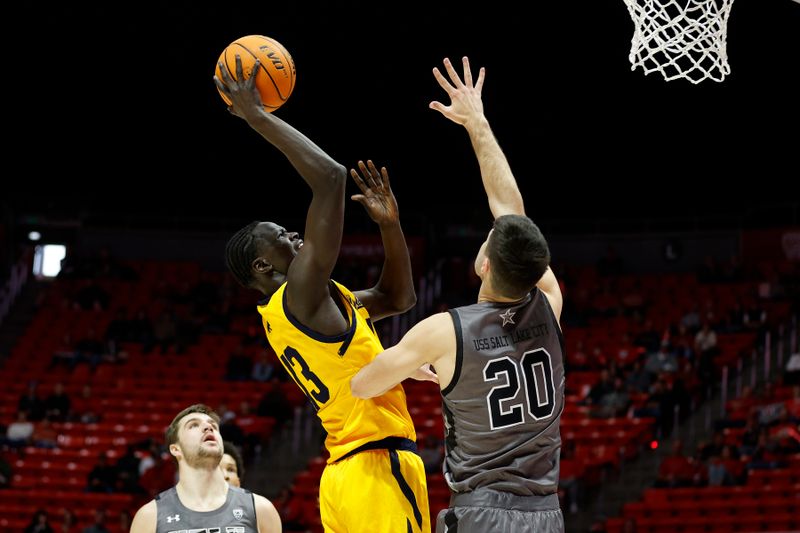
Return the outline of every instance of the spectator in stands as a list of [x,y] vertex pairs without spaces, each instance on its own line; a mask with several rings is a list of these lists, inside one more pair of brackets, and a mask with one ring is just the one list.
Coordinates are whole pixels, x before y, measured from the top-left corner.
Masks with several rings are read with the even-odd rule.
[[140,477],[150,468],[155,465],[156,457],[162,454],[161,448],[155,440],[151,438],[148,443],[144,447],[146,448],[146,452],[142,454],[141,459],[138,466],[139,470],[138,472]]
[[61,508],[61,520],[57,528],[58,533],[75,533],[77,529],[77,518],[74,512],[67,508]]
[[719,348],[717,344],[717,337],[715,332],[711,327],[710,322],[705,320],[701,329],[695,336],[695,353],[697,357],[697,366],[698,376],[704,389],[715,387],[716,367],[714,361],[715,356],[719,355]]
[[108,353],[106,345],[97,335],[96,331],[93,327],[89,327],[86,332],[85,336],[78,340],[75,344],[75,356],[73,360],[72,367],[83,362],[87,362],[93,371]]
[[87,492],[102,493],[109,493],[113,492],[117,477],[117,468],[109,463],[105,450],[98,455],[98,461],[88,475]]
[[245,436],[243,431],[236,421],[236,413],[232,410],[227,408],[225,404],[220,404],[217,409],[220,419],[220,432],[225,440],[229,440],[239,447],[245,444]]
[[140,459],[136,453],[136,447],[132,444],[128,444],[125,453],[117,459],[116,466],[118,472],[129,472],[133,477],[138,479],[139,475],[139,469]]
[[695,356],[694,347],[694,336],[684,324],[679,324],[675,329],[674,334],[670,335],[669,341],[674,354],[679,358],[693,360]]
[[737,333],[743,331],[746,311],[743,306],[741,300],[737,297],[732,307],[728,310],[727,317],[725,321],[724,329],[721,331],[728,333]]
[[585,400],[588,405],[599,405],[601,398],[614,390],[614,383],[608,369],[604,368],[600,372],[599,380],[591,387],[590,391]]
[[671,374],[678,371],[678,362],[675,356],[670,350],[669,341],[663,339],[657,351],[649,353],[645,362],[645,370],[654,378],[663,373]]
[[29,525],[25,528],[24,533],[54,533],[54,532],[48,521],[48,515],[46,511],[42,509],[38,509],[34,514]]
[[757,445],[752,455],[743,457],[747,470],[756,469],[772,469],[781,467],[784,463],[783,459],[778,453],[777,443],[769,437],[768,431],[763,428],[759,435]]
[[759,414],[757,410],[752,410],[748,415],[744,431],[740,439],[740,454],[744,456],[751,456],[755,451],[758,445],[759,437],[762,430],[759,420]]
[[654,486],[659,487],[684,487],[693,485],[698,477],[698,472],[690,459],[684,456],[683,451],[683,445],[681,441],[676,439],[673,442],[671,455],[664,458],[659,468],[658,476]]
[[798,420],[792,418],[786,408],[785,404],[781,404],[782,408],[778,417],[770,427],[769,432],[770,439],[774,441],[776,445],[776,451],[781,454],[787,456],[793,455],[800,452],[800,427],[798,427]]
[[30,442],[34,430],[34,426],[32,422],[28,420],[26,411],[18,411],[16,421],[12,423],[7,427],[6,434],[6,442],[10,447],[17,448],[21,448],[27,446]]
[[735,479],[733,474],[728,468],[728,464],[726,458],[730,460],[730,447],[723,447],[723,456],[714,456],[709,459],[708,466],[708,485],[717,487],[722,486],[730,486],[735,484]]
[[258,357],[253,366],[251,374],[251,379],[260,382],[265,382],[270,381],[274,373],[275,368],[271,358],[270,353],[266,350],[260,350]]
[[702,355],[709,352],[718,350],[717,345],[717,337],[716,333],[712,328],[710,322],[706,320],[704,321],[701,329],[697,333],[695,337],[695,350],[697,354]]
[[644,323],[641,330],[634,336],[634,345],[642,347],[647,353],[656,352],[660,347],[662,339],[662,334],[655,326],[654,322],[648,318]]
[[627,390],[637,393],[645,393],[649,391],[652,382],[652,378],[649,372],[647,372],[641,360],[637,359],[633,363],[628,373],[625,378]]
[[698,446],[699,457],[701,461],[707,461],[713,457],[719,457],[722,455],[722,451],[725,446],[725,437],[723,432],[717,429],[713,434],[710,442],[708,441],[701,442]]
[[71,369],[75,367],[76,349],[75,343],[70,333],[65,333],[56,348],[53,352],[49,368],[51,369],[60,364],[63,364],[67,366]]
[[82,530],[82,533],[109,533],[109,529],[106,527],[105,523],[107,516],[107,511],[101,508],[99,509],[95,509],[94,514],[94,520],[93,524],[86,527]]
[[155,344],[159,346],[161,355],[167,353],[171,347],[177,343],[177,323],[172,313],[165,310],[158,317],[153,325],[153,334]]
[[674,402],[671,393],[668,389],[664,380],[658,379],[651,387],[650,392],[643,406],[639,407],[634,410],[634,416],[639,417],[654,417],[656,420],[656,427],[658,431],[658,437],[662,438],[670,434],[672,427]]
[[155,497],[161,492],[167,489],[175,483],[175,466],[173,461],[166,460],[157,444],[153,444],[149,458],[149,465],[141,474],[139,478],[139,485],[146,494],[150,497]]
[[759,305],[757,301],[753,299],[747,308],[743,316],[743,325],[748,329],[754,331],[759,331],[767,324],[767,313],[765,309]]
[[45,415],[49,420],[57,422],[62,422],[66,421],[70,411],[71,402],[69,396],[65,393],[63,384],[59,382],[54,385],[53,391],[45,400]]
[[281,518],[284,531],[300,531],[304,532],[308,530],[305,521],[303,505],[302,499],[294,493],[294,488],[291,484],[283,488],[274,502]]
[[621,416],[625,416],[630,405],[630,397],[625,387],[625,383],[621,377],[615,377],[614,382],[613,389],[602,396],[598,403],[598,408],[592,415],[602,418],[609,418]]
[[45,415],[45,407],[44,403],[38,394],[38,383],[34,380],[29,381],[27,391],[20,396],[17,406],[17,411],[22,411],[26,413],[27,419],[34,422],[42,419]]
[[90,384],[85,384],[82,388],[81,393],[72,403],[72,409],[69,419],[74,422],[78,422],[86,424],[96,423],[100,420],[99,411],[99,400],[92,396],[92,390]]
[[700,327],[701,321],[698,304],[694,303],[689,311],[685,313],[681,319],[680,324],[686,328],[689,332],[693,334],[697,332]]
[[58,432],[57,432],[48,418],[45,418],[34,425],[34,430],[31,439],[34,446],[40,448],[47,448],[51,449],[57,447]]
[[220,464],[226,482],[235,487],[241,487],[241,481],[244,476],[244,469],[242,457],[237,447],[230,441],[224,440],[223,443],[224,452]]

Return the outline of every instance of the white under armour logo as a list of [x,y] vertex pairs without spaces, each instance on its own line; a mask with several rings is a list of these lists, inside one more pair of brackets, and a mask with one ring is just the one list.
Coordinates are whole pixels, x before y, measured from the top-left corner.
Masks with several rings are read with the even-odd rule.
[[176,522],[180,521],[180,516],[181,515],[177,514],[173,516],[167,516],[166,519],[168,523]]
[[509,307],[506,312],[499,315],[502,319],[503,320],[502,325],[503,326],[504,326],[510,323],[511,324],[516,324],[513,320],[513,316],[515,315],[515,311],[514,313]]

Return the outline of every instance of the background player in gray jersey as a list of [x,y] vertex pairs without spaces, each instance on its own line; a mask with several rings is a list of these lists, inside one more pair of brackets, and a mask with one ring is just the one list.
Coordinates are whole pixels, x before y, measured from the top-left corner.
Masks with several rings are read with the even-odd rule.
[[244,476],[244,471],[243,460],[241,455],[235,444],[227,440],[223,442],[223,455],[220,462],[220,467],[222,471],[226,482],[235,487],[241,487],[242,479]]
[[441,512],[437,520],[437,532],[456,531],[460,533],[509,532],[560,532],[565,528],[557,497],[560,440],[559,425],[564,396],[563,345],[559,323],[563,300],[559,285],[549,265],[549,248],[540,230],[525,214],[522,197],[507,161],[485,117],[481,95],[486,70],[481,68],[477,81],[473,82],[468,58],[463,58],[464,80],[460,78],[448,59],[443,60],[450,82],[435,67],[434,76],[451,100],[449,107],[435,101],[429,106],[467,130],[480,166],[483,183],[495,221],[475,260],[475,270],[481,281],[477,304],[434,315],[416,324],[397,345],[380,354],[350,381],[353,394],[364,399],[376,396],[410,376],[422,374],[433,364],[443,394],[447,438],[444,472],[452,493],[450,509]]
[[279,533],[282,527],[280,518],[274,506],[264,497],[228,484],[219,465],[223,455],[223,441],[219,431],[219,416],[212,410],[201,403],[186,408],[175,417],[166,432],[166,441],[170,452],[177,462],[179,479],[175,487],[163,492],[136,512],[131,528],[131,533],[163,533],[192,530],[207,531],[235,531],[239,533]]

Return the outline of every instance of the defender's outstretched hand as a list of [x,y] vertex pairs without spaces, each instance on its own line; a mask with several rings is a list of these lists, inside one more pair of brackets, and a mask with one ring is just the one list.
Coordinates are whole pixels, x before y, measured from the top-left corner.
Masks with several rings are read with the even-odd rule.
[[485,68],[481,67],[477,81],[473,84],[472,75],[468,58],[465,55],[462,59],[464,74],[463,82],[447,57],[443,62],[452,84],[445,78],[438,68],[433,68],[434,77],[450,98],[451,102],[448,107],[438,101],[433,101],[429,104],[429,108],[436,110],[452,121],[465,126],[472,120],[483,116],[483,104],[481,98],[481,93],[485,75]]
[[[235,60],[236,80],[230,76],[222,62],[219,63],[221,80],[215,75],[214,80],[217,87],[231,102],[228,111],[237,116],[246,120],[252,113],[261,111],[263,108],[260,94],[256,86],[256,76],[252,75],[248,79],[244,79],[243,69],[240,55],[236,53]],[[251,72],[257,72],[261,63],[256,59]]]
[[380,173],[370,159],[365,166],[364,161],[358,161],[359,173],[354,169],[350,169],[350,174],[362,192],[351,196],[351,199],[357,201],[363,205],[372,220],[380,225],[399,222],[399,213],[397,203],[390,186],[388,173],[385,167],[381,167]]

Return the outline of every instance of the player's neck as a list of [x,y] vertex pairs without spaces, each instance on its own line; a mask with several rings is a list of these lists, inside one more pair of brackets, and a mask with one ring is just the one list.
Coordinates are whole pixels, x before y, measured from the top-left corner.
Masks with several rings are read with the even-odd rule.
[[220,508],[226,501],[228,489],[228,485],[221,470],[217,467],[209,469],[201,468],[193,468],[186,466],[179,471],[179,481],[175,487],[181,502],[186,507],[195,511],[210,511]]
[[480,287],[477,301],[478,303],[487,302],[510,303],[520,301],[520,298],[509,298],[498,293],[492,286],[488,276],[486,276],[483,281]]

